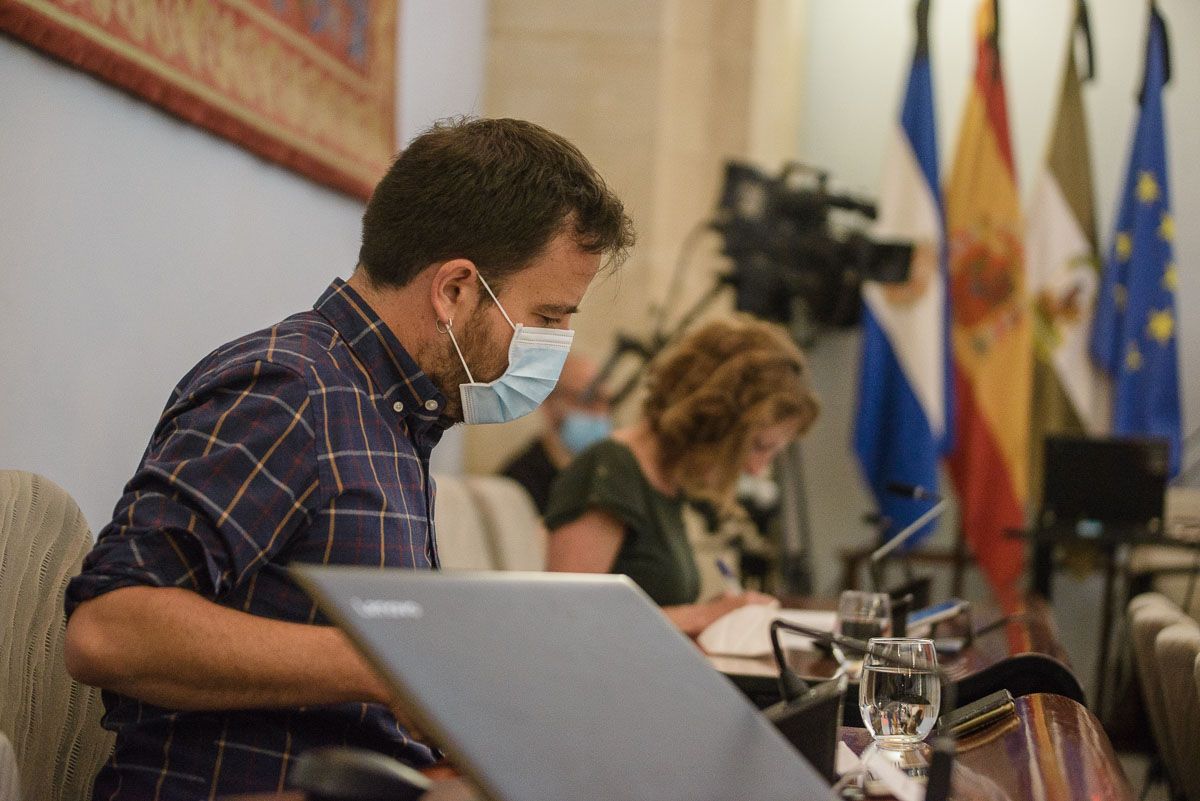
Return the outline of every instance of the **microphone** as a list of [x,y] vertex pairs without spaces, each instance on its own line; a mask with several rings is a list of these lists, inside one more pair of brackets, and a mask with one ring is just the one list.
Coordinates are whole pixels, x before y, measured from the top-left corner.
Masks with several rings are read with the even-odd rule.
[[780,674],[778,681],[780,696],[784,702],[791,702],[804,695],[810,688],[807,682],[788,665],[783,651],[778,632],[784,622],[777,619],[771,623],[769,631],[774,658]]
[[888,492],[904,497],[911,498],[917,500],[941,500],[939,495],[930,491],[923,486],[900,482],[887,482],[886,487]]
[[[778,635],[780,629],[791,631],[811,638],[880,660],[899,667],[909,667],[865,641],[807,627],[776,618],[770,625],[770,634],[775,657],[780,669],[780,686],[784,686],[785,671],[803,683],[786,663]],[[943,732],[936,727],[928,742],[932,752],[927,778],[925,801],[947,801],[949,797],[955,745],[955,739],[952,731]],[[932,671],[937,677],[942,687],[942,706],[939,717],[954,712],[957,700],[957,684],[939,665]]]
[[935,500],[934,505],[890,539],[872,552],[869,558],[869,570],[874,588],[878,592],[882,583],[882,560],[910,539],[928,523],[943,514],[947,506],[947,501],[939,495],[919,486],[890,481],[887,485],[888,490],[897,494],[918,500]]
[[786,664],[776,627],[772,625],[770,632],[772,646],[780,673],[779,684],[782,700],[762,710],[763,714],[812,766],[831,783],[837,782],[836,751],[839,730],[842,724],[843,700],[848,683],[847,678],[843,675],[812,688],[793,670]]

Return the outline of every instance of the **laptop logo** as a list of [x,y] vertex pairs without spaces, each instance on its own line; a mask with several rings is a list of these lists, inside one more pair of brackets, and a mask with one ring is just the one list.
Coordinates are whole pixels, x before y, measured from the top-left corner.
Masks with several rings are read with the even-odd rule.
[[372,599],[364,600],[353,596],[350,600],[351,607],[359,617],[373,620],[380,619],[417,619],[423,616],[424,610],[420,603],[410,600]]

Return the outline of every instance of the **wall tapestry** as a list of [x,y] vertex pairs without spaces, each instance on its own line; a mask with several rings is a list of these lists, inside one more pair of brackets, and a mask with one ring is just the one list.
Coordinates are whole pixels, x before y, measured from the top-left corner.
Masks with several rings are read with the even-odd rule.
[[394,151],[396,0],[0,0],[0,29],[267,158],[352,195],[365,198],[390,164]]

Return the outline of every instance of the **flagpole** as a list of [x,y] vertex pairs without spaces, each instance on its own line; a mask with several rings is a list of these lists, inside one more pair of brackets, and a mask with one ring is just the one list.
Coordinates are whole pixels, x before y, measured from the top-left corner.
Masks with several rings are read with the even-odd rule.
[[920,57],[928,56],[929,50],[929,17],[931,0],[918,0],[915,9],[915,26],[917,34],[916,55]]
[[[1086,0],[1077,0],[1075,26],[1077,34],[1082,34],[1087,55],[1087,69],[1080,82],[1090,82],[1096,78],[1096,65],[1094,44]],[[1072,48],[1070,57],[1074,58],[1074,48]]]
[[993,71],[993,79],[1000,75],[1002,70],[1001,61],[1000,36],[1001,25],[1000,6],[1000,0],[992,0],[993,10],[993,28],[991,38],[991,46],[994,54]]

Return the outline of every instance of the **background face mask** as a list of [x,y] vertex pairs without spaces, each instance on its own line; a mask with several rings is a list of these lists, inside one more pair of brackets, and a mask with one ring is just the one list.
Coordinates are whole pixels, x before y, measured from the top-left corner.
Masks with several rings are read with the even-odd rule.
[[612,432],[612,423],[608,416],[604,415],[576,411],[568,414],[564,419],[559,429],[559,433],[567,450],[575,456],[594,443],[606,438]]
[[503,374],[493,381],[486,383],[475,382],[451,329],[446,328],[470,382],[460,385],[464,420],[466,424],[500,423],[517,419],[535,410],[552,391],[557,382],[574,336],[574,331],[516,325],[511,320],[484,279],[479,275],[481,282],[514,331],[508,354],[508,366]]

